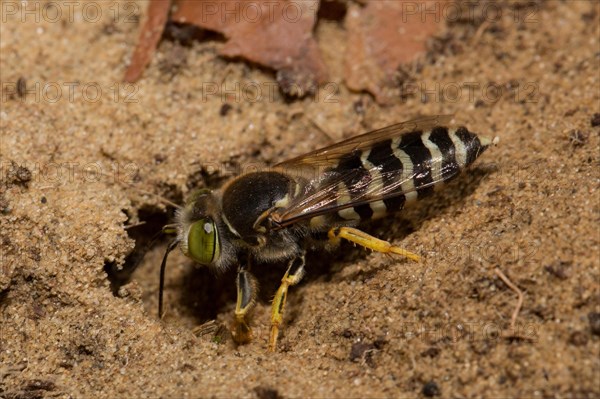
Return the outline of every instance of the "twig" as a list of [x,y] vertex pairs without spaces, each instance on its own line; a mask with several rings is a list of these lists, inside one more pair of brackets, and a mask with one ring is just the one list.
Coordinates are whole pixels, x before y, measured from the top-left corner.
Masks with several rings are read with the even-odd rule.
[[475,46],[479,41],[485,30],[489,27],[490,23],[487,19],[479,26],[477,30],[473,36],[471,40],[471,46]]
[[497,276],[512,290],[517,294],[518,298],[517,304],[513,312],[510,325],[513,332],[516,332],[515,328],[516,320],[521,309],[524,300],[524,296],[522,291],[513,283],[510,280],[500,269],[496,268],[494,271]]
[[123,228],[126,230],[137,227],[144,225],[148,222],[144,221],[140,221],[140,222],[133,224],[127,225]]
[[322,135],[326,137],[329,143],[334,143],[335,141],[331,135],[315,121],[312,118],[308,117],[307,119]]

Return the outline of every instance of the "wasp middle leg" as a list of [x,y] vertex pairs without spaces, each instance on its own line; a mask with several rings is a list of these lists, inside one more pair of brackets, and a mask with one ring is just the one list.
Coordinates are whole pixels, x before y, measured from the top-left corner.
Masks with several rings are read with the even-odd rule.
[[304,253],[299,256],[291,260],[287,270],[283,278],[280,286],[274,297],[272,304],[271,329],[269,343],[269,351],[274,352],[276,348],[279,331],[279,327],[283,321],[283,314],[287,296],[288,288],[298,283],[304,275],[305,255]]
[[248,320],[247,319],[252,308],[255,306],[257,293],[257,286],[255,277],[250,273],[247,267],[240,267],[236,278],[237,298],[235,313],[235,326],[233,332],[233,338],[235,342],[239,344],[248,343],[252,338],[252,331],[248,324]]

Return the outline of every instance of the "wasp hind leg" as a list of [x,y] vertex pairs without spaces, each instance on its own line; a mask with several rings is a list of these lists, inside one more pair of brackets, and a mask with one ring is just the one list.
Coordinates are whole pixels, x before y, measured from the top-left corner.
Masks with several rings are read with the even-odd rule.
[[237,300],[236,304],[233,337],[234,341],[239,344],[242,344],[250,342],[252,338],[252,331],[248,324],[248,319],[250,311],[254,307],[256,302],[257,288],[256,278],[244,267],[240,267],[236,278],[237,294]]
[[388,254],[396,254],[417,262],[420,261],[420,256],[396,246],[391,245],[389,242],[379,239],[355,228],[347,227],[336,227],[329,230],[328,235],[329,239],[332,243],[337,244],[341,238],[360,245],[371,250]]
[[276,349],[277,341],[279,333],[279,328],[283,321],[283,314],[287,296],[288,288],[298,283],[302,278],[304,274],[305,256],[303,254],[291,260],[287,270],[283,278],[280,286],[274,297],[272,304],[271,329],[269,343],[269,351],[274,352]]

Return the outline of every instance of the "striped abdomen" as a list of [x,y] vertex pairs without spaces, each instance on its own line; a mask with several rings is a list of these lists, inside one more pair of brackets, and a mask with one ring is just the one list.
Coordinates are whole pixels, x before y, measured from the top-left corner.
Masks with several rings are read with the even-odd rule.
[[[358,150],[340,158],[338,165],[330,170],[330,177],[324,182],[322,187],[335,182],[337,216],[344,220],[352,220],[378,218],[389,212],[402,209],[405,204],[431,195],[435,189],[454,177],[463,169],[472,164],[485,149],[492,143],[490,139],[478,136],[463,127],[453,128],[435,127],[429,130],[409,132],[397,137],[377,142],[368,149]],[[320,225],[323,219],[318,217],[311,221],[311,225]]]

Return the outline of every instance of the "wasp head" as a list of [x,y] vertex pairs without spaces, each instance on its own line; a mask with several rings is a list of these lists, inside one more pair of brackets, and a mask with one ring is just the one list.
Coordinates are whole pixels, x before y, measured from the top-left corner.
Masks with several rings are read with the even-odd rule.
[[182,251],[185,255],[201,265],[209,266],[214,265],[219,261],[221,253],[221,241],[218,227],[220,218],[220,214],[217,200],[211,191],[206,189],[202,189],[193,194],[184,208],[179,211],[177,227],[178,238]]

